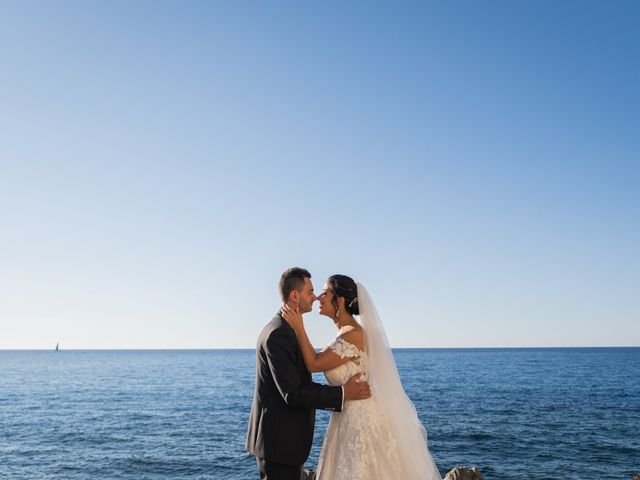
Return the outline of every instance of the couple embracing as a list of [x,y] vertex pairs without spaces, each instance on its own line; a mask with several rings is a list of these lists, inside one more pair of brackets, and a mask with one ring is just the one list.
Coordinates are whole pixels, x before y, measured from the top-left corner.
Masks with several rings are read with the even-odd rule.
[[[256,350],[256,385],[249,423],[246,448],[256,456],[260,478],[264,480],[300,480],[312,444],[316,408],[332,411],[318,462],[316,480],[433,480],[441,478],[427,447],[426,432],[419,419],[414,406],[403,390],[392,353],[375,307],[368,293],[362,285],[345,275],[333,275],[326,281],[323,291],[316,297],[309,271],[295,267],[287,270],[281,276],[279,288],[283,304],[279,312],[265,327],[258,338]],[[332,319],[337,329],[337,339],[320,352],[316,352],[305,331],[302,314],[310,311],[316,299],[320,304],[319,313]],[[323,385],[312,382],[311,372],[323,371],[330,385]]]

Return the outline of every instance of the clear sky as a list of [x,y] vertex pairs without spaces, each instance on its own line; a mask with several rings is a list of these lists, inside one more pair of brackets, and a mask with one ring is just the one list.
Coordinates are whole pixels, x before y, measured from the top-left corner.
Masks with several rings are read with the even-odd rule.
[[[329,274],[345,273],[364,283],[375,300],[393,347],[579,346],[640,345],[640,2],[567,1],[315,2],[1,1],[0,7],[0,348],[52,348],[58,340],[64,348],[253,348],[257,334],[278,308],[277,281],[284,268],[298,264],[311,270],[318,291]],[[334,335],[330,319],[308,314],[309,335],[318,347]]]

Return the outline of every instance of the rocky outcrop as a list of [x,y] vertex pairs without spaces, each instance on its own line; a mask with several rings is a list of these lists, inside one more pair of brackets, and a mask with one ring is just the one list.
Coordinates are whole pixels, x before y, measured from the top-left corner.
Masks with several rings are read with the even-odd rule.
[[[445,480],[484,480],[478,468],[476,467],[456,467],[448,472],[444,479]],[[308,469],[304,470],[303,480],[315,480],[315,471]],[[632,480],[640,480],[640,474],[636,474]]]
[[456,467],[447,473],[444,480],[484,480],[478,468],[476,467],[468,468],[470,467]]
[[[478,468],[476,467],[468,468],[470,467],[456,467],[449,472],[448,472],[444,480],[484,480]],[[302,480],[315,480],[315,472],[310,469],[305,469]],[[640,480],[640,476],[636,476],[639,478],[634,477],[634,480]]]

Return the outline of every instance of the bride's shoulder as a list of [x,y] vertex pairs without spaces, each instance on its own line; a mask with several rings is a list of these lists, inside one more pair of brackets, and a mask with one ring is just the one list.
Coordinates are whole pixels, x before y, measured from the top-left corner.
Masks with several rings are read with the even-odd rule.
[[348,331],[341,333],[338,337],[338,339],[342,339],[350,344],[355,346],[358,350],[363,351],[364,347],[364,337],[361,328],[355,328]]
[[362,339],[358,344],[358,340],[348,333],[342,333],[336,337],[335,341],[327,347],[343,359],[347,357],[352,358],[359,358],[362,351]]

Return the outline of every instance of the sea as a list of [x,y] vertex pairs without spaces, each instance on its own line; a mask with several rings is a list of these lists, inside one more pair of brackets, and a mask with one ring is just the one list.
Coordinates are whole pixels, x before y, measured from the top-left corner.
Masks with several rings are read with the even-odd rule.
[[[61,351],[0,351],[0,479],[196,479],[241,480],[258,478],[255,459],[243,450],[255,379],[255,350],[215,350]],[[456,466],[478,466],[485,479],[630,479],[640,471],[640,348],[532,348],[528,349],[403,349],[393,350],[403,384],[428,432],[428,446],[442,475]],[[329,412],[318,411],[313,449],[306,466],[315,469]],[[314,374],[315,381],[324,382],[323,376]]]

